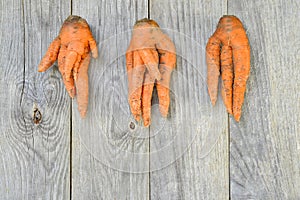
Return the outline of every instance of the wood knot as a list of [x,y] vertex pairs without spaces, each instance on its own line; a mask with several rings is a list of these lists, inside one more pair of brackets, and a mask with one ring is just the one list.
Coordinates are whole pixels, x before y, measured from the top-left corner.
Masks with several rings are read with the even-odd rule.
[[130,122],[129,124],[129,128],[132,130],[135,130],[136,126],[134,122]]
[[33,112],[33,121],[35,124],[39,124],[42,118],[42,114],[41,113],[38,109],[39,108],[35,108]]

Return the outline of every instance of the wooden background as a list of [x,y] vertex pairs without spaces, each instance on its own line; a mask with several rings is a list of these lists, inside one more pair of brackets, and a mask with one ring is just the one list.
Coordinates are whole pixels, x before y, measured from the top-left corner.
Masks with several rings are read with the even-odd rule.
[[[234,199],[300,199],[300,36],[300,2],[295,0],[133,0],[73,0],[69,1],[51,0],[2,0],[0,4],[0,144],[0,199],[10,200],[53,199]],[[131,29],[135,21],[145,17],[155,19],[174,41],[178,52],[178,63],[171,80],[171,108],[167,120],[162,119],[157,110],[157,95],[153,97],[152,117],[154,122],[148,129],[135,122],[130,115],[127,99],[127,85],[124,53],[131,37]],[[233,14],[239,17],[247,30],[251,46],[251,71],[241,120],[238,124],[227,114],[220,98],[213,109],[210,103],[206,86],[205,46],[208,38],[213,33],[220,17],[225,14]],[[85,120],[80,119],[75,101],[68,97],[56,65],[44,73],[37,73],[37,66],[51,41],[55,38],[65,18],[71,14],[79,15],[87,19],[99,46],[100,57],[90,63],[90,98],[88,115]]]

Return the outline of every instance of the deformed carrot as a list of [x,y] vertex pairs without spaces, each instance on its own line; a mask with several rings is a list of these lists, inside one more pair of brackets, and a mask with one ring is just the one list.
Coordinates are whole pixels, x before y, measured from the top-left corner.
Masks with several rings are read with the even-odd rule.
[[246,83],[250,73],[250,48],[246,32],[240,20],[236,16],[225,15],[220,20],[217,29],[208,41],[206,48],[207,76],[207,82],[209,94],[213,105],[214,105],[217,99],[218,87],[218,81],[221,70],[222,82],[222,94],[223,100],[228,112],[233,115],[236,121],[240,121],[242,105],[244,100],[244,95],[246,88]]
[[70,15],[64,22],[61,29],[59,34],[50,45],[45,55],[41,61],[38,68],[38,72],[43,72],[53,65],[53,64],[58,58],[58,67],[61,74],[67,91],[72,99],[77,94],[78,109],[82,118],[84,118],[86,115],[88,104],[88,77],[87,73],[90,60],[89,52],[91,51],[94,58],[97,58],[98,54],[97,44],[93,37],[88,24],[85,19],[74,15]]
[[135,119],[139,122],[141,114],[144,121],[144,126],[149,126],[151,123],[151,103],[153,88],[156,82],[157,91],[159,99],[160,111],[163,117],[167,117],[170,101],[169,92],[169,88],[171,73],[175,66],[176,62],[176,51],[173,43],[168,36],[161,31],[158,25],[154,20],[143,19],[136,22],[133,32],[131,41],[126,53],[126,60],[129,89],[129,102],[131,111]]

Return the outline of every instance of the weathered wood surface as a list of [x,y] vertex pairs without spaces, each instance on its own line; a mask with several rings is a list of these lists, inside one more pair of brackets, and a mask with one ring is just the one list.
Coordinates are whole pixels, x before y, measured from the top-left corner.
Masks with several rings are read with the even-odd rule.
[[239,16],[246,27],[251,46],[251,72],[241,121],[238,125],[234,120],[230,120],[230,150],[231,194],[232,199],[300,199],[300,90],[300,70],[299,66],[300,56],[300,39],[299,35],[300,29],[300,5],[298,1],[288,0],[289,1],[274,0],[262,1],[230,0],[228,6],[228,13]]
[[[141,0],[110,0],[37,1],[6,0],[0,3],[0,143],[0,199],[230,199],[300,199],[300,193],[300,74],[299,3],[292,0],[242,1],[236,0]],[[171,84],[171,100],[170,114],[165,121],[158,112],[157,95],[153,96],[152,121],[150,128],[144,128],[132,119],[127,101],[127,82],[124,54],[131,36],[131,29],[135,21],[146,16],[155,19],[176,44],[178,55],[177,66],[173,73]],[[220,97],[214,109],[210,103],[206,86],[205,46],[208,38],[213,32],[219,19],[224,14],[233,14],[239,17],[246,27],[251,46],[251,72],[241,122],[237,123],[227,115]],[[66,92],[56,65],[44,73],[37,73],[37,66],[50,43],[57,34],[64,19],[71,13],[86,18],[98,43],[100,55],[96,60],[92,59],[89,70],[90,94],[89,110],[86,119],[80,119],[75,100],[71,101]],[[34,123],[34,110],[38,122]]]
[[[58,71],[55,66],[47,72],[39,75],[36,68],[42,56],[46,51],[50,43],[56,35],[62,22],[69,14],[70,2],[54,0],[50,2],[37,0],[27,1],[11,0],[13,1],[1,1],[0,8],[1,50],[0,59],[0,103],[1,107],[0,136],[0,198],[9,200],[14,199],[68,199],[70,195],[69,163],[70,139],[70,102],[59,75]],[[37,123],[35,125],[33,117]]]

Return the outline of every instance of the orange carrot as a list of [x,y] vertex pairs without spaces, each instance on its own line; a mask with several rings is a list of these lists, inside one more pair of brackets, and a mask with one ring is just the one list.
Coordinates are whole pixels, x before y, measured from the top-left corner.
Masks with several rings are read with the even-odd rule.
[[241,22],[237,17],[225,15],[220,20],[217,29],[210,38],[207,44],[206,49],[207,75],[207,80],[209,95],[214,106],[217,99],[218,87],[218,81],[221,70],[222,82],[222,94],[223,100],[228,112],[233,115],[236,121],[240,121],[242,105],[244,100],[244,95],[246,88],[246,83],[250,73],[250,47],[246,33]]
[[169,88],[171,73],[175,66],[176,58],[175,46],[168,36],[163,33],[155,21],[147,19],[143,19],[138,21],[137,21],[134,27],[132,38],[126,53],[126,61],[128,77],[129,91],[129,102],[132,114],[137,121],[139,121],[141,114],[144,121],[144,126],[149,126],[151,123],[151,103],[153,88],[156,82],[160,107],[160,111],[163,117],[167,117],[170,101],[169,92]]
[[58,37],[52,42],[43,58],[40,63],[38,69],[39,72],[43,72],[53,65],[53,64],[58,58],[58,67],[61,74],[67,91],[72,99],[77,94],[78,109],[79,109],[81,117],[84,118],[86,115],[88,104],[88,77],[87,73],[90,60],[89,52],[91,51],[94,58],[97,58],[98,54],[98,51],[95,39],[93,37],[88,24],[85,19],[78,16],[70,15],[64,22],[61,29]]

